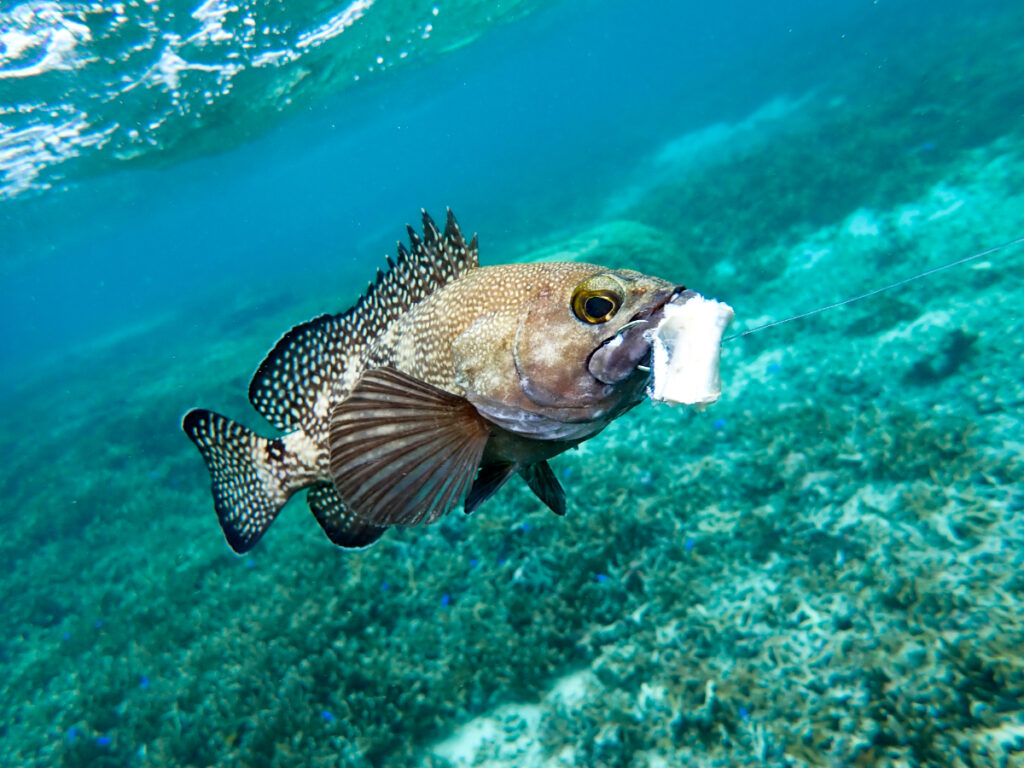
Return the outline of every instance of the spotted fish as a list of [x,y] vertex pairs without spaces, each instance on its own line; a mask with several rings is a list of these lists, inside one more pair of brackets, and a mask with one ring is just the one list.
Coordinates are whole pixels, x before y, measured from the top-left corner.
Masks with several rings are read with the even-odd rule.
[[323,315],[289,330],[257,368],[248,392],[253,407],[284,435],[266,439],[224,416],[198,408],[184,415],[182,427],[201,453],[211,474],[214,505],[228,544],[240,554],[256,544],[290,496],[305,489],[308,505],[329,539],[338,546],[357,549],[375,542],[388,527],[433,523],[458,505],[470,514],[516,473],[555,514],[565,514],[565,495],[547,460],[589,438],[643,399],[649,380],[650,343],[645,335],[658,321],[666,305],[684,295],[684,287],[630,270],[613,270],[585,263],[539,263],[478,267],[477,237],[467,244],[450,210],[443,233],[424,211],[422,237],[409,227],[410,249],[399,243],[397,256],[349,311]]

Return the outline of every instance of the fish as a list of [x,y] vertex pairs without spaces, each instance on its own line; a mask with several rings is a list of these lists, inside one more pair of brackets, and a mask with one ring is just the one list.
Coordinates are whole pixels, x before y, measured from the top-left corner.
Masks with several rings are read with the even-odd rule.
[[459,506],[469,515],[516,474],[555,515],[566,514],[566,496],[548,460],[593,437],[645,398],[651,382],[652,333],[663,320],[666,306],[686,301],[694,292],[675,282],[629,270],[575,262],[519,263],[480,267],[476,234],[468,243],[449,208],[443,232],[422,210],[422,236],[408,226],[409,246],[399,243],[396,255],[351,308],[338,314],[323,314],[286,332],[258,367],[247,391],[252,406],[282,435],[266,438],[227,417],[199,407],[184,414],[181,427],[201,453],[209,472],[215,509],[227,543],[239,555],[253,548],[292,496],[305,490],[307,504],[329,540],[342,549],[360,549],[375,543],[390,526],[431,525]]

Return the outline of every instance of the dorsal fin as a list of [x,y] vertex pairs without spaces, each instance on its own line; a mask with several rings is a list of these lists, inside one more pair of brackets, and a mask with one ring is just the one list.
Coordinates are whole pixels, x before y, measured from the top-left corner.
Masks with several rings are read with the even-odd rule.
[[399,242],[397,260],[388,259],[388,271],[378,271],[375,280],[352,308],[337,315],[325,314],[291,329],[279,340],[258,368],[249,386],[249,399],[256,410],[278,429],[288,431],[300,428],[315,440],[327,433],[327,419],[339,390],[335,386],[344,376],[347,384],[339,389],[342,397],[359,377],[366,348],[398,317],[410,307],[478,265],[477,237],[467,244],[450,209],[448,209],[445,229],[442,234],[426,211],[422,211],[423,233],[422,239],[409,227],[411,251]]

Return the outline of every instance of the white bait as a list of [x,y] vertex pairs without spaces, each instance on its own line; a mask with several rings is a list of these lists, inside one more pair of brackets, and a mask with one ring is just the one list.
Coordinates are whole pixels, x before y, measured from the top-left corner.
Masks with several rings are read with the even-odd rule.
[[649,336],[652,347],[652,380],[647,393],[652,399],[677,404],[694,405],[699,411],[717,401],[721,394],[719,367],[721,342],[724,330],[734,318],[734,310],[726,304],[692,293],[684,303],[670,303],[664,307],[663,319]]

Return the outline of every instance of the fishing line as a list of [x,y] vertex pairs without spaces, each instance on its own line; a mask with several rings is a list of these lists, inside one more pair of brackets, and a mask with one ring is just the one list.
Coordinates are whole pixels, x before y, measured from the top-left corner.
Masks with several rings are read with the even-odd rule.
[[798,320],[858,301],[907,284],[914,281],[983,257],[988,256],[1008,248],[1024,243],[1024,235],[985,250],[930,269],[892,283],[846,299],[802,313],[780,320],[775,321],[722,338],[723,342],[747,336],[765,329]]

